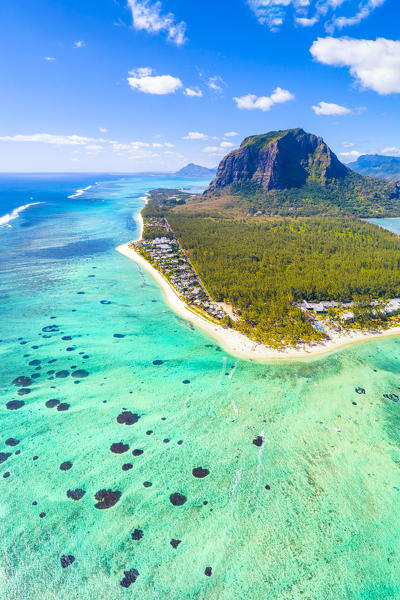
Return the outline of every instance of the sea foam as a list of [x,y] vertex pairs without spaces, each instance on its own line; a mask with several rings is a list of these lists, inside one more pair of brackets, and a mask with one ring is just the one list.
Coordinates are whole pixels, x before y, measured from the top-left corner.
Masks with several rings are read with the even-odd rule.
[[76,190],[76,192],[68,197],[69,199],[73,199],[79,197],[85,193],[87,191],[93,187],[94,186],[90,185],[86,187],[81,189]]
[[29,203],[25,205],[22,205],[16,208],[11,212],[1,217],[0,218],[0,226],[5,225],[6,225],[11,221],[17,218],[18,218],[19,214],[28,208],[35,205],[42,204],[42,202],[35,202],[33,203]]

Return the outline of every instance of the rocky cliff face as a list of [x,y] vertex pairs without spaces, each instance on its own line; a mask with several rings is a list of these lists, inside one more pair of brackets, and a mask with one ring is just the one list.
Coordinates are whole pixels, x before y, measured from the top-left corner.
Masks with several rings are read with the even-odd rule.
[[242,143],[239,149],[235,150],[226,156],[220,163],[216,177],[207,189],[205,193],[213,192],[219,189],[235,183],[252,182],[259,184],[266,190],[278,189],[279,190],[302,186],[309,181],[315,181],[324,185],[331,179],[341,179],[350,173],[349,169],[339,161],[337,157],[324,142],[322,138],[307,133],[300,128],[291,130],[271,132],[267,134],[248,137]]

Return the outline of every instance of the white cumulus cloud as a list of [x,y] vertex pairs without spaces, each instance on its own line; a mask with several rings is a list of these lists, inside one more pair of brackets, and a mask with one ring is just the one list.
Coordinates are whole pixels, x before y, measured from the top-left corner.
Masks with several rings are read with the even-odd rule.
[[163,95],[175,93],[179,89],[183,87],[182,81],[178,78],[168,75],[156,76],[152,75],[152,69],[148,68],[141,68],[131,72],[127,80],[131,88],[138,90],[144,93],[155,95]]
[[192,140],[207,140],[208,138],[209,137],[205,134],[200,132],[190,132],[185,136],[184,135],[183,139]]
[[400,157],[400,148],[396,147],[389,147],[382,149],[381,154],[388,156],[391,156]]
[[339,38],[328,37],[317,39],[311,47],[310,51],[315,60],[326,65],[342,67],[348,67],[351,74],[364,89],[371,89],[382,95],[393,93],[400,93],[400,42],[381,38],[375,40],[357,39],[346,37]]
[[343,162],[349,162],[357,160],[363,153],[356,150],[351,150],[353,151],[350,151],[339,153],[339,157],[341,158]]
[[50,144],[54,145],[67,146],[85,145],[94,142],[95,144],[98,140],[95,138],[85,137],[77,135],[57,135],[45,133],[35,134],[27,135],[19,134],[12,136],[4,136],[0,137],[0,141],[25,142]]
[[163,32],[167,34],[167,39],[173,43],[179,46],[186,42],[186,23],[182,21],[177,23],[174,13],[162,14],[162,5],[160,1],[153,2],[149,0],[128,0],[128,5],[132,13],[133,25],[136,30],[143,30],[151,34],[157,34]]
[[77,48],[81,48],[85,46],[85,42],[82,40],[78,40],[80,41],[75,42],[74,47]]
[[203,152],[208,154],[211,156],[215,156],[219,157],[225,155],[228,149],[229,149],[235,146],[230,142],[222,141],[217,147],[216,145],[212,146],[207,146],[202,150]]
[[295,97],[292,93],[279,87],[278,86],[270,96],[263,96],[259,97],[253,94],[249,94],[241,97],[233,97],[239,109],[248,110],[253,110],[258,109],[264,111],[268,111],[273,105],[286,102],[294,99]]
[[203,95],[202,91],[198,89],[189,88],[185,88],[185,90],[184,92],[186,96],[191,97],[202,97]]
[[52,62],[56,60],[56,58],[54,57],[46,56],[45,55],[44,60],[48,62]]
[[317,105],[311,106],[316,115],[333,116],[331,115],[342,116],[347,115],[352,113],[352,110],[346,107],[333,103],[329,103],[321,101]]
[[224,137],[234,137],[240,134],[237,133],[239,132],[233,131],[229,131],[224,134]]

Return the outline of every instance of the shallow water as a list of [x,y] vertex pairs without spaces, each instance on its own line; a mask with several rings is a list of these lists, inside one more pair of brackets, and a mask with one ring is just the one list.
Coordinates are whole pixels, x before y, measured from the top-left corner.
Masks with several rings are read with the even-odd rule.
[[[1,452],[11,454],[0,466],[0,597],[9,600],[159,598],[212,600],[383,599],[400,597],[399,539],[400,531],[400,401],[400,338],[393,338],[352,346],[317,361],[259,365],[231,358],[200,331],[192,329],[166,306],[159,288],[149,275],[114,250],[115,246],[137,236],[134,215],[141,209],[143,192],[156,186],[201,185],[199,181],[101,177],[100,183],[76,199],[67,196],[99,180],[99,176],[64,177],[53,178],[0,178],[0,216],[30,202],[45,202],[20,213],[19,217],[0,229],[0,323]],[[122,492],[114,507],[97,509],[95,494],[104,489]],[[19,395],[13,380],[20,376],[31,377],[30,394]],[[132,426],[117,422],[117,417],[126,410],[140,417]],[[137,569],[137,580],[127,589],[119,584],[128,570]],[[69,405],[66,411],[45,407],[50,398]],[[122,442],[130,448],[120,455],[110,451],[110,445]],[[170,494],[183,494],[187,501],[179,507],[171,503]],[[199,466],[210,471],[204,478],[194,477],[191,471]],[[67,491],[80,489],[86,493],[77,501],[67,496]],[[60,556],[74,555],[74,563],[62,569]],[[25,402],[21,409],[9,410],[6,404],[14,400]],[[141,539],[131,539],[135,529],[143,531]],[[61,462],[71,461],[69,470],[60,470]],[[20,441],[14,446],[4,444],[9,437]],[[182,540],[175,549],[169,542]]]

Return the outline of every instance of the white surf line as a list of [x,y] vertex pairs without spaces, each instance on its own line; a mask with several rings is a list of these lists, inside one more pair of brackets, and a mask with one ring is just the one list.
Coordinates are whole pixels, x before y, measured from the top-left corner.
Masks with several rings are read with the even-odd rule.
[[237,470],[237,474],[235,482],[233,487],[232,490],[231,498],[232,502],[234,501],[237,491],[237,489],[240,483],[242,475],[242,469]]
[[0,226],[8,224],[11,221],[17,218],[18,218],[19,214],[28,208],[36,205],[43,204],[43,202],[35,202],[33,203],[29,203],[25,205],[22,205],[12,210],[12,212],[0,217]]
[[232,379],[233,375],[237,368],[238,364],[239,361],[236,361],[236,362],[230,373],[228,377],[228,379]]
[[77,189],[75,193],[67,197],[70,199],[73,199],[79,197],[85,193],[87,191],[93,187],[94,186],[90,185],[83,188],[81,189]]
[[234,411],[237,416],[238,414],[238,409],[236,403],[234,399],[233,398],[231,403]]
[[262,458],[264,450],[265,444],[265,433],[263,429],[260,434],[260,436],[262,439],[262,444],[259,450],[258,455],[258,474],[257,487],[259,487],[261,480],[262,462]]

